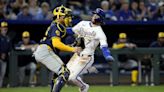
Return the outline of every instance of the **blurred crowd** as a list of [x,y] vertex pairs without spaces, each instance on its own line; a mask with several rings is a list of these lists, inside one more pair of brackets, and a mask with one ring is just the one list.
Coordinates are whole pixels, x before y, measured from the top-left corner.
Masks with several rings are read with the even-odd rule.
[[141,21],[156,20],[160,20],[158,21],[164,20],[164,1],[162,0],[0,0],[0,19],[6,19],[17,20],[15,19],[22,20],[51,20],[53,16],[52,17],[52,12],[53,8],[57,6],[62,4],[72,9],[74,18],[81,19],[89,20],[93,10],[94,10],[99,7],[103,9],[105,11],[106,15],[105,14],[106,19],[113,21],[127,21],[132,20]]

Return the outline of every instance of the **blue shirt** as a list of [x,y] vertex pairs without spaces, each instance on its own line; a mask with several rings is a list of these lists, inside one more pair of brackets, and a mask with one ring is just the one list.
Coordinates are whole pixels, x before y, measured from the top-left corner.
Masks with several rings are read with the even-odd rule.
[[[24,41],[19,41],[17,45],[15,46],[17,47],[21,47],[21,45],[25,44],[22,42]],[[28,45],[32,45],[37,43],[33,40],[30,40],[28,44]]]
[[120,10],[118,13],[118,19],[121,20],[129,20],[129,18],[132,18],[132,13],[129,9],[128,11]]
[[32,20],[33,16],[30,14],[26,15],[26,16],[22,14],[24,13],[20,12],[17,16],[17,19],[20,20]]
[[37,16],[34,16],[34,19],[39,20],[47,20],[48,18],[48,13],[46,14],[43,13],[43,11],[39,12],[35,15]]
[[0,35],[0,54],[3,53],[7,54],[9,52],[11,48],[11,44],[10,39],[6,36],[4,36]]
[[148,6],[148,9],[150,9],[150,12],[155,12],[157,9],[157,4],[153,3],[151,5],[151,2]]
[[114,12],[111,10],[107,10],[109,11],[105,11],[105,18],[110,19],[111,19],[111,17],[115,16]]
[[164,47],[164,43],[163,45],[159,44],[159,42],[157,41],[155,41],[151,43],[150,46],[151,47]]

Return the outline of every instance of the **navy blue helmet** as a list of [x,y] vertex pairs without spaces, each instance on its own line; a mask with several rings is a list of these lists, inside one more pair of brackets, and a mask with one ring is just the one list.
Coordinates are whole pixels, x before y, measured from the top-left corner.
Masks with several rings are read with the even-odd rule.
[[100,8],[97,8],[94,12],[93,10],[93,14],[97,14],[97,15],[101,17],[99,18],[94,20],[97,22],[104,23],[105,16],[105,12]]

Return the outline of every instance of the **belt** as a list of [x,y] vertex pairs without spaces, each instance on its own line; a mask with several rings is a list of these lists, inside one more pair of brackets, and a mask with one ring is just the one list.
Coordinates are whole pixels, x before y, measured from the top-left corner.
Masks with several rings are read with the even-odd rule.
[[52,51],[53,50],[49,45],[45,44],[41,44],[38,46],[43,47],[41,46],[46,45],[49,51],[50,49]]
[[92,57],[92,55],[87,55],[83,54],[80,56],[84,56],[84,55],[88,57]]

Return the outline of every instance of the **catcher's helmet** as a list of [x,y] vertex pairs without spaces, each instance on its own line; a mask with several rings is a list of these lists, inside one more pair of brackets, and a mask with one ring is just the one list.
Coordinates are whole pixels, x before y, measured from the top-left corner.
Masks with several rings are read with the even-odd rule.
[[67,16],[71,15],[71,9],[67,8],[62,5],[58,7],[57,7],[53,10],[53,14],[55,17],[56,15],[58,19],[60,16]]

